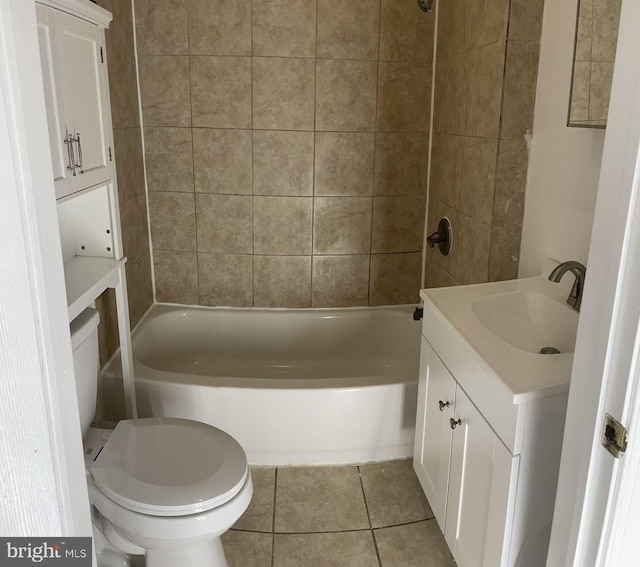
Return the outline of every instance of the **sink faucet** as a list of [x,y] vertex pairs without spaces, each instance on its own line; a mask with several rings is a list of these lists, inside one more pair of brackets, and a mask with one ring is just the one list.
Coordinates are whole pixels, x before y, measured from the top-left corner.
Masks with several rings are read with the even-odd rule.
[[557,266],[551,273],[548,279],[558,284],[566,272],[570,272],[574,275],[575,280],[566,302],[577,311],[580,311],[583,290],[586,274],[586,267],[582,264],[576,261],[566,261]]

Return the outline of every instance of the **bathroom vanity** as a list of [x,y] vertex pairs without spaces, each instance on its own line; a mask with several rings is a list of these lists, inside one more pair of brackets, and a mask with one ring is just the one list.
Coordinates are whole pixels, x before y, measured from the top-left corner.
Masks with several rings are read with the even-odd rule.
[[[578,313],[566,305],[567,289],[542,277],[510,281],[421,291],[424,303],[414,464],[415,471],[456,561],[461,567],[538,566],[545,564],[554,506]],[[539,354],[547,346],[558,354]]]

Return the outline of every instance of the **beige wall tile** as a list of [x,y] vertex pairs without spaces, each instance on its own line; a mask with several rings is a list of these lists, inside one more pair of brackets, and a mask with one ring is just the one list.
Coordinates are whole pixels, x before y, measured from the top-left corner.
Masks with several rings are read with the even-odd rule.
[[253,127],[257,129],[314,130],[315,92],[315,61],[308,59],[284,58],[253,58]]
[[499,227],[492,228],[491,247],[489,269],[489,281],[496,281],[516,279],[518,276],[518,270],[521,240],[522,226],[516,225],[517,226]]
[[570,113],[570,122],[589,121],[589,92],[591,80],[591,63],[587,61],[576,61],[574,64]]
[[376,135],[375,180],[374,191],[375,195],[421,195],[426,194],[428,154],[428,134],[405,134],[381,133]]
[[422,253],[411,253],[409,254],[372,254],[371,259],[371,269],[369,299],[369,305],[385,305],[415,303],[420,301],[419,295],[420,287]]
[[109,28],[105,31],[107,58],[109,77],[112,120],[114,128],[136,127],[140,125],[138,102],[136,64],[135,59],[133,33],[133,20],[130,0],[108,1],[101,0],[100,5],[112,12],[113,20]]
[[407,132],[428,132],[429,127],[431,83],[431,63],[379,62],[377,127],[378,131]]
[[315,195],[328,196],[358,196],[371,195],[373,190],[374,157],[375,147],[375,133],[366,133],[316,132],[315,137]]
[[592,0],[593,6],[593,32],[592,55],[592,61],[609,62],[614,62],[615,58],[618,35],[618,31],[620,20],[621,0]]
[[435,133],[461,135],[465,133],[467,86],[468,82],[468,54],[464,53],[442,62],[436,66],[436,78],[434,108],[434,120],[433,127]]
[[473,218],[461,214],[459,218],[456,271],[455,277],[462,284],[482,283],[488,281],[488,274],[491,239],[491,227]]
[[341,0],[318,0],[317,51],[317,56],[323,58],[346,59],[361,59],[374,60],[378,58],[378,52],[380,17],[380,0],[352,0],[348,2]]
[[371,249],[371,231],[372,199],[368,197],[315,197],[314,204],[313,254],[368,254]]
[[297,308],[310,307],[311,298],[311,256],[254,256],[254,307],[284,307]]
[[505,41],[502,41],[471,51],[469,55],[469,75],[467,92],[466,121],[465,133],[469,136],[497,138],[499,134],[505,57]]
[[145,255],[137,261],[127,265],[127,289],[129,302],[130,328],[134,328],[153,303],[153,293],[151,279],[151,265],[149,253]]
[[318,60],[316,70],[317,87],[316,92],[316,130],[345,131],[373,131],[375,127],[376,108],[377,68],[376,62],[343,60]]
[[459,209],[462,184],[462,180],[464,149],[464,137],[444,134],[434,134],[433,139],[431,161],[430,195],[449,206]]
[[117,170],[118,192],[120,202],[128,200],[145,191],[144,166],[142,151],[141,131],[140,128],[113,129],[114,141],[114,152],[117,165]]
[[104,366],[119,347],[119,340],[117,320],[117,311],[115,297],[115,289],[109,288],[96,299],[96,308],[99,314],[100,319],[98,328],[99,356],[100,369]]
[[589,103],[589,120],[607,120],[609,104],[613,73],[614,64],[606,62],[591,62],[591,77]]
[[233,254],[252,254],[252,196],[236,195],[222,195],[198,193],[196,197],[196,217],[198,252]]
[[251,55],[251,0],[187,0],[189,12],[189,50],[191,54],[202,55]]
[[160,249],[182,251],[196,251],[195,212],[194,194],[186,193],[150,192],[148,197],[150,214],[152,238],[154,249]]
[[251,59],[247,57],[217,57],[191,56],[191,102],[194,127],[229,128],[250,128],[252,123],[251,106],[252,95],[251,78]]
[[316,45],[316,0],[253,0],[253,56],[308,57],[314,57]]
[[120,203],[120,211],[122,230],[122,236],[124,255],[127,256],[129,262],[136,262],[145,254],[149,253],[149,241],[145,195],[141,195]]
[[469,48],[474,49],[506,39],[510,5],[510,0],[474,0],[468,3],[468,14],[469,22],[468,26],[469,34]]
[[154,250],[154,264],[156,288],[156,300],[162,302],[192,304],[198,304],[198,280],[197,257],[196,252],[179,252],[159,250]]
[[312,215],[312,197],[283,197],[255,196],[254,201],[254,254],[277,255],[311,255]]
[[[541,37],[544,0],[511,0],[511,5],[509,18],[508,39],[539,42]],[[585,0],[581,0],[581,5],[584,1]]]
[[469,40],[470,32],[469,27],[471,23],[467,15],[469,0],[459,0],[455,2],[438,2],[438,36],[437,41],[438,45],[436,57],[438,62],[450,59],[451,57],[458,56],[468,51],[469,47]]
[[183,56],[139,56],[140,86],[144,126],[160,126],[189,127],[191,123],[191,114],[189,90],[187,86],[189,82],[189,57]]
[[415,196],[395,197],[374,197],[373,208],[372,253],[412,252],[422,250],[425,206],[425,198],[421,196]]
[[193,132],[193,140],[195,187],[196,192],[227,194],[252,194],[252,132],[248,130],[216,129],[205,129],[195,128]]
[[487,224],[492,223],[498,144],[497,140],[478,138],[465,138],[460,207],[460,211]]
[[433,38],[435,19],[435,11],[430,13],[416,12],[415,3],[409,1],[387,0],[381,1],[380,52],[380,60],[387,61],[420,61],[431,62],[433,55]]
[[255,195],[280,195],[301,196],[313,194],[314,132],[278,131],[253,131],[253,191]]
[[517,140],[500,140],[498,155],[498,165],[496,173],[496,184],[492,226],[522,225],[524,216],[524,205],[528,163],[529,158],[527,144],[524,139]]
[[146,166],[147,180],[149,191],[194,192],[192,137],[192,130],[188,128],[176,128],[150,127],[144,129],[145,138]]
[[311,306],[316,308],[357,306],[368,304],[370,258],[369,254],[363,255],[313,256],[312,302]]
[[576,42],[575,59],[579,61],[591,61],[592,46],[593,38],[593,0],[580,0],[579,4],[578,19],[576,37]]
[[252,306],[253,286],[252,281],[253,275],[252,256],[248,255],[222,254],[204,254],[198,253],[198,271],[199,305],[248,307]]
[[539,44],[531,42],[509,41],[507,45],[507,50],[502,117],[501,137],[505,139],[519,139],[532,131],[539,57]]
[[450,287],[460,285],[458,281],[452,275],[439,265],[427,263],[425,274],[425,286],[428,288],[433,288]]
[[135,4],[137,45],[139,54],[146,55],[183,55],[188,53],[187,7],[186,0],[136,0]]

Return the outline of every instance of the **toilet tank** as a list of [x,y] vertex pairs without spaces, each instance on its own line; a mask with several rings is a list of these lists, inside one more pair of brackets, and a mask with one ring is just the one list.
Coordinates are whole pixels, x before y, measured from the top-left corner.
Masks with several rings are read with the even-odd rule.
[[96,410],[99,366],[99,357],[97,328],[99,321],[99,314],[94,308],[87,308],[71,322],[70,326],[76,387],[82,432],[83,437],[94,419]]

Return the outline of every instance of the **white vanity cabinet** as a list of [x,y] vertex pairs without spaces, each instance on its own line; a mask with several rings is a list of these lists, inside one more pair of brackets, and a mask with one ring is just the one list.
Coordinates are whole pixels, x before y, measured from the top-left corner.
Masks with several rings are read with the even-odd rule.
[[466,344],[461,335],[427,296],[423,295],[425,300],[414,455],[414,469],[455,560],[462,567],[538,567],[545,564],[556,490],[567,397],[566,391],[513,395],[473,349]]
[[104,30],[97,25],[79,17],[48,6],[37,5],[37,14],[39,41],[47,108],[49,134],[57,198],[106,182],[112,177],[110,163],[113,159],[112,138],[108,98],[108,88],[104,47]]
[[115,291],[127,417],[136,417],[130,327],[124,253],[122,243],[111,117],[104,33],[112,18],[108,11],[86,0],[36,0],[38,33],[58,216],[59,232],[63,257],[69,321],[73,320],[109,287]]
[[518,459],[509,452],[424,338],[422,338],[419,395],[418,428],[415,448],[414,467],[439,525],[458,564],[464,567],[478,565],[494,566],[503,565],[506,552],[505,530],[510,502],[514,496],[510,481],[518,466]]

